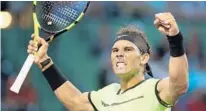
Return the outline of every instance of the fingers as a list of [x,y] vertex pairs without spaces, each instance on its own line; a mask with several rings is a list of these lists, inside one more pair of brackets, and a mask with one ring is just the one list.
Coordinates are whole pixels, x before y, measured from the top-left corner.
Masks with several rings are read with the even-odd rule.
[[38,49],[39,48],[29,45],[28,44],[28,49],[32,51],[37,51]]
[[35,50],[37,50],[38,47],[35,45],[35,41],[31,40],[29,42],[28,49]]
[[166,31],[167,30],[163,27],[162,26],[158,27],[158,29],[161,33],[165,33]]
[[36,47],[35,42],[32,40],[30,40],[29,43],[30,46],[35,47]]
[[170,19],[168,19],[164,21],[160,21],[160,24],[166,28],[170,28],[171,26],[171,24]]
[[30,54],[34,54],[36,53],[34,61],[34,63],[39,63],[43,57],[47,55],[48,46],[49,46],[47,42],[42,38],[41,37],[37,37],[34,39],[35,35],[33,34],[32,33],[31,37],[33,40],[30,40],[29,43],[27,50],[28,53]]
[[28,49],[27,48],[27,53],[32,54],[36,53],[35,52],[34,50]]
[[169,29],[171,26],[168,24],[161,23],[163,22],[158,19],[157,18],[154,22],[154,24],[156,28],[163,27],[167,29]]
[[[41,45],[41,49],[44,51],[47,50],[48,46],[48,44],[43,38],[39,37],[38,37],[34,40],[30,40],[29,43],[27,51],[29,54],[33,54],[38,51],[38,47],[39,49]],[[32,33],[31,38],[34,38],[35,35],[33,34]]]
[[31,38],[34,39],[34,34],[33,35],[32,33]]
[[27,50],[27,51],[29,54],[33,54],[38,51],[38,50],[37,46],[33,45],[35,44],[34,41],[30,40]]
[[161,13],[155,14],[155,19],[159,19],[161,21],[165,22],[165,20],[171,19],[172,16],[170,12],[165,12],[167,13]]
[[[39,37],[35,38],[35,40],[34,45],[37,45],[35,46],[40,45],[46,47],[48,47],[48,43],[42,38],[40,37]],[[33,34],[32,33],[31,38],[34,39],[35,35]],[[36,41],[38,43],[35,44]]]
[[161,13],[155,14],[155,20],[159,20],[160,23],[158,24],[160,24],[166,28],[170,28],[171,26],[171,24],[174,18],[170,12],[166,12],[168,13]]
[[36,37],[36,39],[34,34],[32,34],[31,37],[32,38],[34,42],[33,45],[38,46],[39,42],[38,44],[38,39],[41,37]]
[[160,19],[155,19],[154,22],[155,27],[158,28],[161,24],[159,20]]

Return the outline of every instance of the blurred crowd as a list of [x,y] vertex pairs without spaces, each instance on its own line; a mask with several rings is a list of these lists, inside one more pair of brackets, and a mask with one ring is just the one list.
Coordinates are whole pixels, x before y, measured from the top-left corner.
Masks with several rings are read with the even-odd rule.
[[[91,3],[87,13],[83,20],[69,33],[75,36],[74,38],[61,38],[62,40],[58,39],[54,44],[56,53],[52,55],[57,62],[57,64],[64,64],[62,66],[63,72],[73,73],[73,75],[66,75],[70,81],[83,91],[87,91],[93,89],[98,89],[114,82],[119,82],[117,77],[113,73],[111,68],[110,57],[111,49],[115,36],[115,32],[122,26],[129,24],[135,24],[145,32],[152,47],[152,56],[149,62],[151,66],[155,78],[163,78],[168,76],[168,71],[169,53],[167,39],[157,31],[153,25],[154,14],[160,12],[170,11],[175,17],[184,36],[184,42],[189,64],[189,86],[188,93],[182,96],[173,109],[173,111],[206,111],[206,36],[205,32],[206,26],[206,2],[169,2],[165,1],[157,2],[139,2],[132,1],[113,2],[109,1],[105,2],[91,2]],[[26,52],[26,48],[28,44],[29,37],[16,38],[9,37],[17,35],[22,30],[24,36],[28,36],[32,34],[33,22],[31,17],[32,9],[32,2],[9,2],[1,2],[1,11],[9,11],[13,17],[11,25],[5,29],[1,29],[2,34],[1,39],[1,99],[2,111],[53,111],[47,107],[53,107],[52,104],[46,104],[49,100],[44,98],[52,96],[49,94],[45,94],[45,91],[52,93],[49,88],[43,89],[50,86],[41,86],[39,85],[43,80],[37,75],[38,71],[32,71],[25,83],[19,94],[12,93],[9,89],[27,55]],[[82,69],[82,73],[85,67],[86,76],[80,77],[81,74],[77,75],[79,67],[77,63],[81,63],[81,61],[84,62]],[[71,50],[67,51],[63,50],[67,44],[64,42],[68,42],[71,46],[75,44]],[[61,111],[65,110],[61,105],[57,105],[55,110]],[[68,56],[72,57],[75,56],[75,60],[69,60]],[[68,61],[73,64],[65,65]],[[19,42],[15,46],[15,40]],[[89,87],[83,86],[87,84],[91,86]],[[20,50],[14,54],[13,51]],[[61,54],[62,49],[65,56]],[[25,58],[19,58],[18,55],[23,57]],[[150,76],[145,75],[147,79]],[[22,56],[18,54],[22,52]],[[54,49],[54,46],[50,46]]]

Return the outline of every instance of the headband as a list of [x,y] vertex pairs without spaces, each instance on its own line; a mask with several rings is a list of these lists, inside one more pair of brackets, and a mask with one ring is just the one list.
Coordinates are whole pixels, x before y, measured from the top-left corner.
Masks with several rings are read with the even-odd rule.
[[[150,54],[149,50],[149,46],[142,37],[138,36],[127,35],[125,34],[126,35],[121,35],[117,36],[117,38],[114,42],[113,44],[118,41],[121,40],[125,40],[129,41],[135,45],[139,49],[142,54],[149,53]],[[151,69],[151,68],[147,62],[145,68],[146,73],[150,76],[153,77],[153,75]]]

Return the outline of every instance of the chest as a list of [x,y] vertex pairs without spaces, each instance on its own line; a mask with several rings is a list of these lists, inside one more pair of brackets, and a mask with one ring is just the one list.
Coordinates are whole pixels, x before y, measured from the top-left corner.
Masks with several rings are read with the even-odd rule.
[[111,94],[103,98],[101,102],[102,106],[104,110],[105,111],[136,111],[141,109],[141,111],[151,111],[150,108],[152,107],[148,107],[151,103],[152,105],[153,100],[151,99],[151,95],[149,95],[143,91],[140,90],[140,91],[131,90],[131,91],[126,92],[122,94],[116,95],[118,94],[113,94],[113,95]]

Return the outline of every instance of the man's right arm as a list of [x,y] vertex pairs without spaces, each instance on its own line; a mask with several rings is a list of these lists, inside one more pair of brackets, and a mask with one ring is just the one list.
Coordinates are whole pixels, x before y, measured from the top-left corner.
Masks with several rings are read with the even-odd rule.
[[[59,86],[55,86],[55,84],[59,84],[59,82],[58,82],[60,79],[61,78],[65,79],[63,77],[57,77],[59,75],[60,76],[61,76],[60,70],[59,72],[57,68],[52,69],[57,71],[52,71],[52,73],[49,73],[45,71],[50,70],[50,68],[55,67],[52,61],[46,66],[46,69],[42,70],[43,73],[49,84],[52,88],[55,94],[59,100],[63,103],[66,108],[72,111],[93,111],[93,108],[89,101],[88,97],[88,93],[81,93],[72,83],[67,80],[64,80],[64,82],[61,82]],[[54,76],[52,75],[56,76],[52,78],[54,78],[54,80],[51,80],[48,76],[47,78],[48,75],[50,76]],[[57,76],[56,74],[58,73],[59,74]],[[45,75],[46,73],[47,75]]]
[[[88,93],[81,93],[72,83],[68,81],[63,77],[62,77],[61,73],[50,58],[47,54],[48,47],[48,43],[43,39],[42,38],[38,38],[36,42],[42,45],[38,50],[35,42],[34,41],[30,41],[27,52],[30,54],[35,54],[33,53],[37,52],[37,56],[35,56],[35,58],[34,62],[38,65],[46,79],[49,84],[57,97],[64,105],[66,108],[72,111],[92,111],[94,110],[91,104],[90,104],[88,96],[89,96]],[[48,63],[47,60],[50,60]],[[43,63],[45,64],[42,64]]]
[[65,107],[72,111],[92,111],[94,110],[88,99],[88,93],[82,93],[74,86],[68,81],[67,81],[59,87],[54,91],[58,99],[63,103]]

